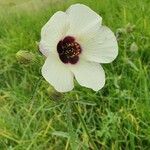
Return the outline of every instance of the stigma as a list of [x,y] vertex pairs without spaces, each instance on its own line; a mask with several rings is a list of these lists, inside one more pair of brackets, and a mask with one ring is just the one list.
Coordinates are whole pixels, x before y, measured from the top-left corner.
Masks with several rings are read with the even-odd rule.
[[63,40],[59,41],[57,45],[57,51],[59,55],[60,60],[64,63],[67,64],[65,63],[76,64],[79,60],[79,55],[80,55],[82,50],[80,44],[76,42],[74,37],[70,36],[66,36]]

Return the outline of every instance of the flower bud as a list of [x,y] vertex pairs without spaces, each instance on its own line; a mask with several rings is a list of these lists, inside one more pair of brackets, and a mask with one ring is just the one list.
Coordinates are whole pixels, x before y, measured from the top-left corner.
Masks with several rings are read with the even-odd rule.
[[20,62],[22,64],[28,64],[34,61],[35,59],[35,57],[33,53],[25,50],[20,50],[16,53],[16,57],[19,63]]
[[119,40],[121,36],[125,34],[126,32],[127,31],[123,28],[118,28],[116,31],[116,36],[117,40]]
[[136,43],[134,41],[130,46],[130,51],[134,52],[138,51],[138,47]]
[[57,101],[60,100],[63,96],[63,94],[59,92],[58,92],[51,86],[50,85],[47,89],[47,92],[50,98],[53,98],[51,99]]

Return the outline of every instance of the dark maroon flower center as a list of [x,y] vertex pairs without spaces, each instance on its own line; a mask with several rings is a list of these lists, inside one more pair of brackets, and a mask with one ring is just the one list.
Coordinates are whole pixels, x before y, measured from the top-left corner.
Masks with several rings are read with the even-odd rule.
[[79,59],[79,55],[81,52],[82,51],[80,45],[76,42],[74,37],[68,36],[66,36],[63,40],[59,41],[59,43],[57,45],[57,51],[59,55],[60,60],[64,63],[69,63],[73,64],[77,63]]

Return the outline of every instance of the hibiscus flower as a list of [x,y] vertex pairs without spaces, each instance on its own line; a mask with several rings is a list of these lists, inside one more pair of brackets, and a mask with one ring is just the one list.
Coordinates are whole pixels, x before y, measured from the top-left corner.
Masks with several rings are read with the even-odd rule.
[[82,4],[74,4],[69,7],[65,12],[59,11],[54,14],[50,19],[43,27],[41,31],[40,51],[46,56],[46,60],[42,68],[42,74],[46,81],[50,83],[57,91],[62,92],[67,92],[72,90],[74,86],[74,77],[80,85],[90,88],[96,91],[100,90],[104,86],[105,82],[105,73],[100,63],[109,63],[113,61],[117,57],[118,53],[118,46],[116,38],[113,32],[107,27],[102,25],[102,19],[100,15],[99,15],[88,7]]

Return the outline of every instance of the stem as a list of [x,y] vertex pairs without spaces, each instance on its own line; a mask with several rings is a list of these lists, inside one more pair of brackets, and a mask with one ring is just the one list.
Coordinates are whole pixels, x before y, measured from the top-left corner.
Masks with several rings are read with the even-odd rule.
[[76,140],[77,136],[76,138],[76,132],[74,130],[72,118],[72,108],[70,100],[69,102],[66,103],[68,103],[66,109],[66,118],[68,126],[68,129],[70,137],[69,136],[70,145],[72,150],[77,150],[78,148],[77,138]]
[[33,106],[34,102],[34,98],[36,94],[37,89],[43,77],[40,77],[36,83],[34,88],[33,91],[33,92],[30,99],[31,103],[29,110],[29,112],[30,112]]
[[94,149],[94,150],[98,150],[98,149],[91,136],[89,132],[88,133],[88,129],[85,122],[80,113],[75,103],[72,103],[74,108],[75,109],[80,120],[86,133],[87,134],[92,145]]

